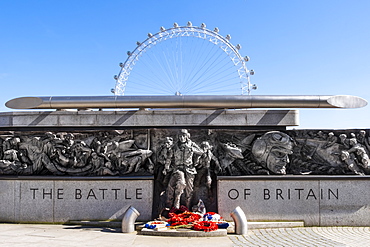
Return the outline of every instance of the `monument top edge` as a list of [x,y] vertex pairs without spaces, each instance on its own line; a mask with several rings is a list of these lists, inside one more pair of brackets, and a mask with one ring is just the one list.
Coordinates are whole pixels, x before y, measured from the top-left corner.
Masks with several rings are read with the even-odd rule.
[[184,109],[172,109],[170,110],[132,110],[110,111],[88,111],[84,110],[76,111],[64,111],[60,110],[54,111],[37,111],[33,110],[27,111],[0,112],[1,121],[0,122],[0,128],[5,127],[86,127],[130,127],[152,127],[197,126],[201,127],[232,126],[298,126],[299,110],[232,110],[222,109],[218,110]]

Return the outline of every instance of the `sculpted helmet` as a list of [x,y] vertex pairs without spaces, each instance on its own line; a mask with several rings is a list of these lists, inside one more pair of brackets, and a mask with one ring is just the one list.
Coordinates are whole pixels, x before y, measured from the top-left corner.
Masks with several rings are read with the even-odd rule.
[[258,163],[262,164],[266,164],[268,156],[269,156],[271,149],[275,147],[283,150],[286,149],[287,151],[291,151],[293,147],[293,143],[289,135],[286,134],[282,132],[276,131],[272,131],[266,133],[262,136],[257,139],[253,144],[252,149],[252,153]]
[[184,135],[183,134],[187,136],[189,138],[190,138],[190,134],[187,129],[181,129],[180,131],[180,135]]

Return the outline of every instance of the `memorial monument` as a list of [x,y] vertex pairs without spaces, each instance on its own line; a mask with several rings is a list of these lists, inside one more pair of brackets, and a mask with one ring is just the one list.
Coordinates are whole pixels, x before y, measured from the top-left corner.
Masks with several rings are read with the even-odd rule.
[[[23,97],[7,101],[6,106],[13,109],[51,109],[55,111],[0,112],[0,183],[3,189],[0,202],[0,220],[4,222],[66,222],[76,220],[120,220],[126,209],[133,205],[140,213],[139,220],[146,221],[160,217],[168,217],[169,213],[182,208],[198,210],[202,204],[208,212],[217,212],[230,221],[230,212],[240,205],[250,221],[283,220],[301,220],[310,226],[319,225],[323,226],[340,225],[369,226],[370,194],[363,191],[370,184],[370,143],[369,130],[287,130],[286,126],[298,126],[298,111],[293,108],[355,108],[367,106],[365,100],[355,96],[277,96],[249,95],[255,85],[250,84],[249,75],[255,73],[245,67],[245,62],[249,60],[240,56],[238,47],[230,44],[229,39],[205,28],[204,23],[200,28],[189,24],[183,27],[176,25],[169,29],[161,28],[160,33],[148,35],[148,39],[138,45],[121,67],[120,75],[116,77],[115,96],[81,96]],[[142,52],[155,42],[161,42],[184,33],[205,39],[212,38],[212,43],[229,49],[229,57],[237,59],[242,69],[238,73],[243,90],[242,95],[184,95],[177,90],[172,96],[149,95],[133,96],[122,95],[122,85],[126,85],[130,71]],[[266,110],[256,110],[252,108],[266,108]]]

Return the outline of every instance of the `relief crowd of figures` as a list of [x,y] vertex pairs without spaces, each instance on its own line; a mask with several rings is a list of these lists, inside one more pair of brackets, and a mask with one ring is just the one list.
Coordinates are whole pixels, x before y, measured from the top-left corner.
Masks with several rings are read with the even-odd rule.
[[[143,165],[152,154],[152,151],[138,148],[135,144],[134,140],[128,138],[127,135],[121,135],[117,133],[101,132],[93,134],[53,133],[47,132],[41,135],[20,135],[8,136],[0,139],[1,144],[0,161],[0,174],[17,175],[48,175],[105,176],[124,175],[137,172],[141,169],[144,169]],[[149,172],[153,172],[153,163],[144,167]]]
[[[151,130],[154,135],[150,134],[149,130],[139,138],[135,135],[135,130],[129,131],[99,131],[83,133],[73,133],[69,132],[57,133],[50,132],[25,134],[21,132],[0,135],[0,175],[52,175],[97,176],[153,175],[171,183],[171,177],[178,177],[172,180],[181,180],[181,174],[174,173],[176,167],[184,166],[188,173],[198,174],[193,183],[203,183],[210,189],[213,175],[283,175],[287,174],[304,175],[370,175],[370,169],[369,153],[370,147],[370,138],[365,130],[345,131],[295,130],[262,132],[258,131],[226,130],[175,130],[171,131],[159,130]],[[191,145],[191,156],[184,146]],[[189,133],[192,132],[192,141]],[[139,141],[144,137],[145,141]],[[181,133],[187,137],[182,137]]]

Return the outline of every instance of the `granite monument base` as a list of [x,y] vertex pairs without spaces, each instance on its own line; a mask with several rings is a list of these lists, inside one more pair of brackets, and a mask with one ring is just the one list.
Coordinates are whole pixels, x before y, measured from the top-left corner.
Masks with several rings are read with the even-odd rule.
[[370,226],[370,194],[368,191],[370,184],[370,176],[288,176],[222,177],[218,177],[218,205],[219,213],[224,216],[227,220],[231,220],[230,213],[239,205],[245,213],[248,221],[304,221],[306,226]]
[[0,195],[0,221],[5,222],[34,223],[63,223],[75,220],[106,220],[110,221],[121,220],[124,212],[131,205],[140,212],[139,221],[151,220],[152,209],[153,187],[153,181],[151,177],[129,178],[70,178],[24,177],[22,178],[2,178],[0,181],[1,190]]
[[[181,186],[186,182],[185,175],[193,174],[186,179],[195,187],[188,186],[187,191],[175,199],[183,205],[193,206],[202,198],[208,211],[215,211],[231,221],[230,213],[239,205],[245,212],[249,221],[305,221],[306,225],[334,226],[338,225],[369,226],[370,195],[366,192],[370,182],[370,130],[286,130],[287,126],[298,126],[298,110],[188,110],[93,111],[74,111],[14,112],[0,113],[0,200],[0,222],[32,222],[59,223],[71,221],[120,221],[124,212],[131,205],[141,213],[137,221],[149,221],[174,204],[172,189],[179,188],[177,193],[181,194]],[[175,167],[176,161],[185,156],[189,167],[171,181]]]

